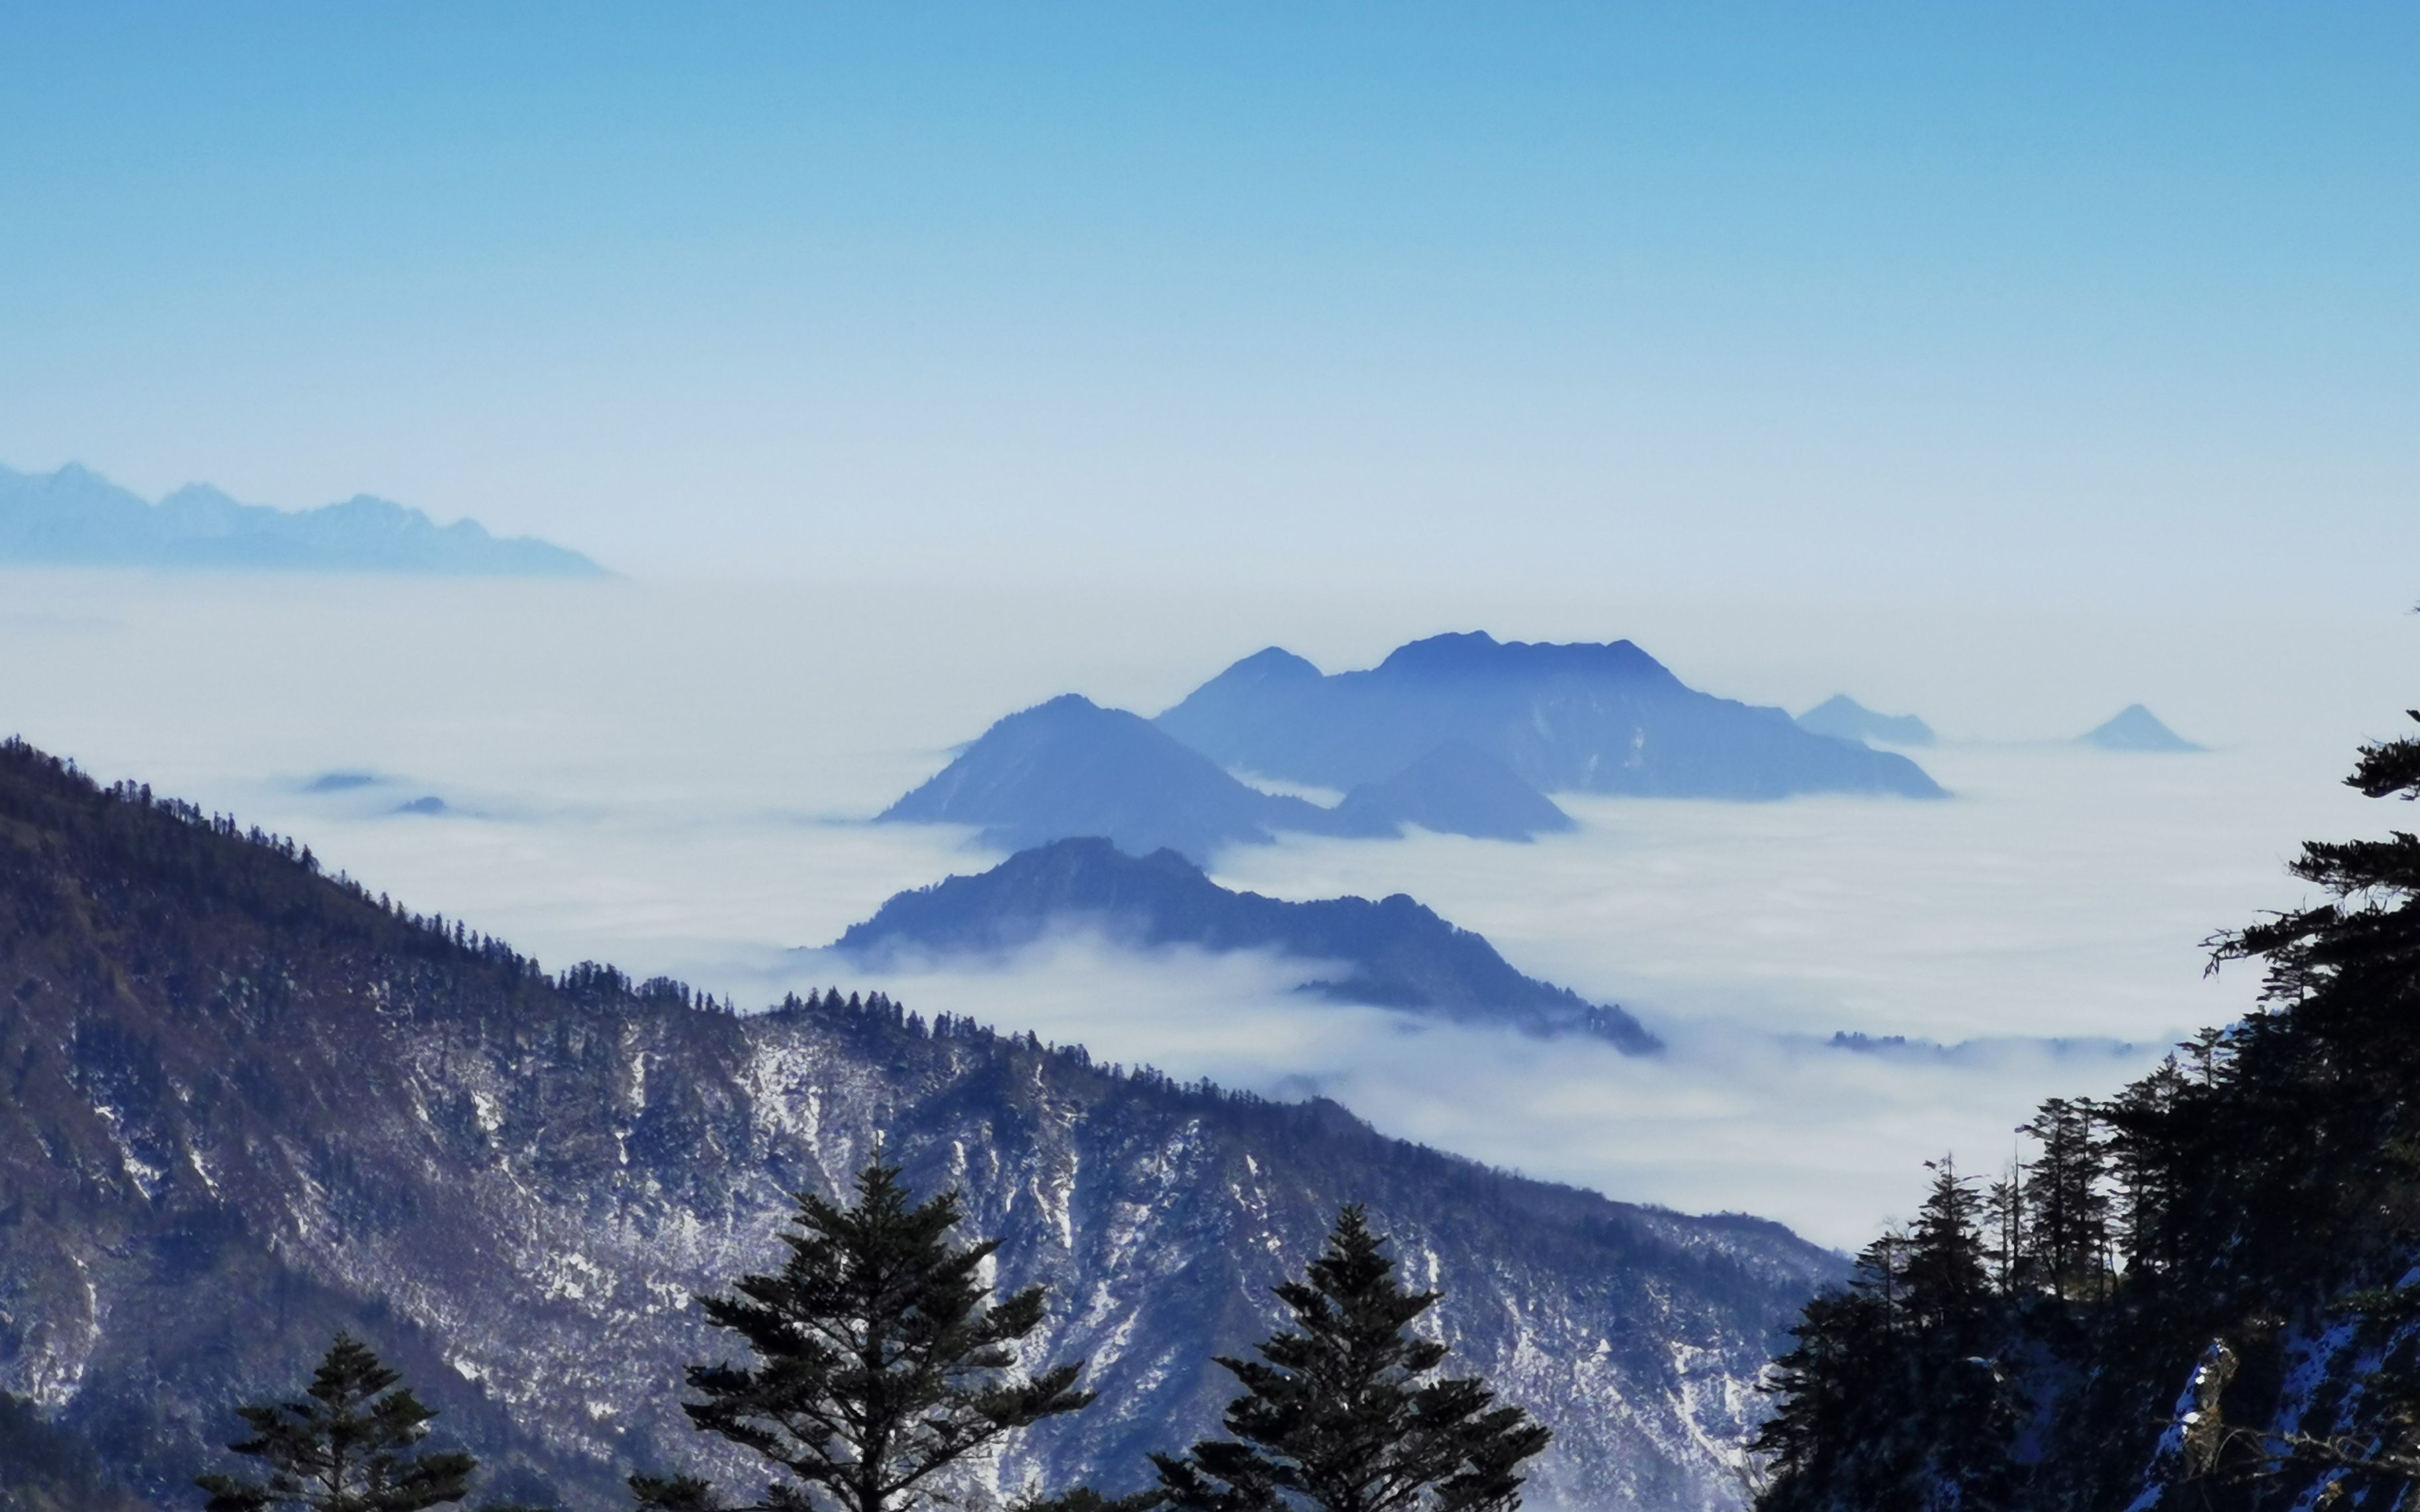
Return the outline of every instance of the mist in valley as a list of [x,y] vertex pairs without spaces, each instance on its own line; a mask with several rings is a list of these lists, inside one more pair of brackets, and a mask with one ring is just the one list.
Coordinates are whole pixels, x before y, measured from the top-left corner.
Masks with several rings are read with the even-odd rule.
[[[2039,1098],[2115,1090],[2184,1035],[2254,1006],[2253,973],[2204,974],[2206,937],[2302,897],[2280,866],[2303,839],[2373,829],[2377,814],[2337,783],[2356,741],[2391,731],[2412,625],[2392,605],[2366,614],[2277,604],[2217,613],[1802,604],[1781,617],[1769,602],[1318,596],[766,584],[492,584],[15,573],[0,625],[0,721],[106,779],[127,777],[295,837],[373,888],[507,939],[556,968],[585,958],[681,978],[750,1009],[815,985],[886,990],[925,1015],[946,1012],[1279,1098],[1330,1096],[1390,1133],[1535,1175],[1688,1211],[1753,1211],[1844,1247],[1912,1207],[1929,1157],[1993,1168]],[[864,822],[1001,715],[1065,690],[1153,714],[1236,657],[1274,641],[1334,669],[1371,664],[1402,639],[1463,626],[1536,639],[1636,639],[1697,687],[1798,710],[1837,690],[1932,721],[1946,744],[1915,753],[1953,801],[1820,798],[1753,804],[1563,796],[1577,831],[1520,845],[1415,833],[1400,842],[1296,837],[1222,852],[1211,871],[1220,884],[1293,899],[1405,892],[1493,942],[1518,969],[1631,1010],[1668,1043],[1662,1055],[1435,1023],[1308,997],[1295,963],[1127,949],[1077,930],[999,960],[919,962],[873,974],[818,949],[893,893],[997,862],[961,829]],[[2065,740],[2137,698],[2212,751],[2137,758],[2080,749]]]

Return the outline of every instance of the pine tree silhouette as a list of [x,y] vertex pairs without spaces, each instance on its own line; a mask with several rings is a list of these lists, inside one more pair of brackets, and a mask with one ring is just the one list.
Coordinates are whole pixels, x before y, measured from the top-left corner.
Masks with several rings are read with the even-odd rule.
[[1448,1348],[1405,1331],[1440,1295],[1404,1289],[1359,1206],[1347,1206],[1306,1280],[1280,1285],[1276,1293],[1294,1313],[1298,1332],[1280,1333],[1259,1347],[1262,1362],[1218,1359],[1247,1388],[1223,1414],[1232,1441],[1203,1441],[1184,1457],[1153,1456],[1168,1502],[1189,1512],[1255,1512],[1270,1508],[1344,1512],[1509,1512],[1519,1505],[1520,1465],[1545,1448],[1551,1434],[1518,1407],[1496,1405],[1495,1393],[1477,1377],[1422,1381],[1445,1359]]
[[222,1474],[203,1475],[195,1484],[210,1494],[207,1512],[266,1512],[272,1508],[304,1508],[314,1512],[414,1512],[461,1502],[477,1461],[467,1453],[414,1453],[435,1414],[366,1346],[341,1333],[318,1368],[302,1399],[237,1409],[256,1435],[229,1446],[235,1453],[265,1461],[271,1470],[264,1481],[247,1481]]
[[[697,1427],[756,1453],[783,1473],[752,1506],[778,1512],[891,1512],[950,1499],[934,1477],[1044,1418],[1078,1410],[1094,1398],[1075,1387],[1083,1362],[1061,1364],[1019,1381],[1014,1346],[1041,1325],[1045,1289],[1034,1286],[985,1305],[990,1290],[975,1278],[998,1240],[956,1248],[948,1238],[963,1215],[954,1190],[917,1205],[879,1149],[856,1179],[857,1203],[846,1209],[813,1194],[800,1194],[795,1229],[782,1236],[791,1254],[780,1273],[742,1276],[730,1294],[699,1299],[706,1317],[745,1338],[757,1365],[703,1365],[688,1371],[689,1384],[705,1398],[683,1407]],[[641,1504],[667,1512],[711,1512],[721,1506],[703,1481],[641,1476],[630,1481]]]

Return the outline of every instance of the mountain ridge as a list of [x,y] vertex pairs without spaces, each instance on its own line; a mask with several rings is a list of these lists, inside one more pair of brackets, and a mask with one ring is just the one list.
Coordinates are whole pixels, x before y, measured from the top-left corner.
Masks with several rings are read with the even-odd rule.
[[1090,924],[1123,943],[1148,948],[1187,943],[1209,950],[1276,949],[1303,960],[1348,964],[1348,975],[1308,979],[1297,988],[1335,1001],[1397,1009],[1468,1023],[1501,1025],[1535,1033],[1583,1032],[1610,1041],[1632,1054],[1660,1049],[1660,1041],[1619,1006],[1600,1005],[1516,971],[1481,935],[1454,926],[1407,896],[1290,902],[1223,888],[1173,849],[1129,858],[1104,839],[1067,839],[1018,853],[987,872],[895,894],[873,917],[850,927],[830,949],[873,967],[917,950],[938,955],[998,952],[1032,943],[1052,929]]
[[1567,814],[1481,751],[1447,741],[1382,780],[1358,785],[1334,809],[1254,788],[1141,717],[1069,693],[1006,716],[954,755],[944,768],[876,815],[876,822],[962,823],[979,825],[982,841],[1014,853],[1071,837],[1104,837],[1135,856],[1169,849],[1204,864],[1227,844],[1269,843],[1281,832],[1372,839],[1399,839],[1405,825],[1487,839],[1518,841],[1574,827]]
[[417,509],[365,494],[310,510],[287,511],[241,503],[213,486],[194,483],[150,502],[81,465],[70,464],[48,474],[28,474],[0,466],[0,563],[66,566],[132,566],[197,570],[330,571],[454,576],[603,577],[611,575],[580,553],[533,537],[497,537],[468,517],[442,527]]
[[1501,642],[1482,631],[1437,635],[1400,646],[1373,669],[1329,674],[1276,646],[1242,658],[1156,717],[1156,725],[1220,764],[1278,779],[1346,790],[1388,777],[1410,760],[1450,740],[1467,741],[1542,794],[1575,792],[1764,800],[1811,793],[1857,793],[1914,797],[1946,795],[1922,769],[1904,756],[1852,745],[1802,730],[1783,710],[1752,706],[1692,689],[1635,642],[1576,643]]
[[1867,743],[1877,741],[1903,747],[1929,748],[1938,741],[1928,722],[1914,715],[1895,716],[1877,713],[1844,693],[1837,694],[1797,717],[1795,722],[1811,733]]

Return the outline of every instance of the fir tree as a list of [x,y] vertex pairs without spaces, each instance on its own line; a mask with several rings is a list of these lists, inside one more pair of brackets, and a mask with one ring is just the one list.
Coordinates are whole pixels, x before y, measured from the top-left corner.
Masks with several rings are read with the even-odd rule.
[[[1094,1396],[1075,1388],[1083,1363],[1063,1364],[1017,1380],[1016,1349],[1044,1319],[1045,1291],[1036,1286],[994,1302],[976,1275],[998,1240],[957,1247],[948,1238],[963,1214],[954,1190],[916,1205],[879,1150],[856,1178],[857,1204],[847,1208],[801,1193],[785,1266],[777,1273],[742,1276],[732,1294],[699,1298],[706,1317],[744,1338],[759,1363],[751,1369],[725,1364],[691,1367],[688,1383],[705,1398],[683,1406],[695,1425],[761,1456],[783,1474],[753,1506],[774,1512],[891,1512],[948,1499],[934,1477],[1044,1418],[1081,1409]],[[636,1476],[630,1485],[642,1504],[670,1512],[708,1512],[719,1505],[700,1481]]]
[[2039,1141],[2040,1156],[2025,1167],[2025,1194],[2030,1224],[2026,1255],[2034,1277],[2058,1296],[2097,1294],[2106,1273],[2108,1199],[2102,1188],[2107,1155],[2098,1106],[2091,1099],[2052,1099],[2044,1103],[2036,1118],[2020,1130]]
[[207,1512],[267,1512],[273,1508],[307,1509],[311,1512],[405,1512],[460,1504],[477,1461],[460,1452],[415,1452],[435,1414],[366,1346],[341,1333],[316,1371],[302,1399],[236,1409],[255,1436],[229,1445],[235,1453],[265,1461],[270,1473],[264,1480],[248,1481],[223,1474],[204,1475],[195,1483],[209,1494]]
[[2127,1275],[2138,1285],[2149,1285],[2174,1265],[2176,1249],[2171,1215],[2180,1197],[2183,1151],[2179,1148],[2177,1109],[2192,1090],[2192,1083],[2173,1055],[2150,1073],[2123,1090],[2106,1108],[2110,1135],[2107,1146],[2116,1189],[2116,1226]]
[[1913,1328],[1922,1334],[1965,1334],[1989,1304],[1993,1289],[1978,1219],[1981,1206],[1969,1179],[1959,1176],[1951,1160],[1929,1163],[1934,1180],[1908,1237],[1902,1273],[1905,1311]]
[[2001,1299],[1991,1282],[1973,1184],[1947,1159],[1931,1165],[1935,1177],[1916,1222],[1906,1232],[1888,1231],[1860,1254],[1849,1284],[1817,1297],[1792,1333],[1796,1345],[1776,1362],[1763,1388],[1777,1398],[1776,1411],[1748,1447],[1764,1460],[1766,1484],[1756,1504],[1764,1512],[1975,1512],[2008,1505],[2015,1476],[2010,1453],[2016,1416],[2001,1370],[1985,1353]]
[[[1768,1485],[1757,1501],[1760,1508],[1793,1508],[1823,1505],[1820,1494],[1847,1480],[1846,1463],[1871,1426],[1864,1410],[1876,1399],[1878,1384],[1892,1362],[1893,1333],[1880,1287],[1830,1288],[1809,1302],[1792,1335],[1795,1344],[1776,1361],[1761,1387],[1776,1400],[1774,1412],[1748,1445],[1764,1462]],[[1858,1262],[1862,1271],[1877,1254],[1869,1248]]]
[[1989,1183],[1986,1208],[1992,1227],[1991,1252],[1993,1282],[2001,1293],[2014,1292],[2024,1245],[2025,1213],[2023,1166],[2013,1154],[2003,1177]]
[[1262,1361],[1218,1360],[1246,1388],[1223,1414],[1232,1440],[1199,1442],[1187,1456],[1153,1456],[1168,1502],[1189,1512],[1251,1512],[1282,1508],[1311,1512],[1509,1512],[1519,1505],[1520,1466],[1545,1448],[1551,1434],[1518,1407],[1497,1405],[1494,1392],[1477,1377],[1427,1380],[1449,1353],[1447,1346],[1406,1332],[1441,1294],[1405,1289],[1360,1207],[1347,1206],[1306,1280],[1281,1284],[1275,1292],[1293,1313],[1297,1331],[1280,1333],[1258,1347]]

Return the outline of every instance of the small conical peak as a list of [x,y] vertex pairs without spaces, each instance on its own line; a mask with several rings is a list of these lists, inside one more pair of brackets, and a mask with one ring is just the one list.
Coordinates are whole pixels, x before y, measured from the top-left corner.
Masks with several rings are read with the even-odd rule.
[[2104,723],[2078,738],[2081,742],[2107,749],[2140,751],[2199,751],[2207,748],[2178,734],[2158,718],[2143,703],[2131,704]]
[[1317,666],[1307,659],[1281,647],[1272,645],[1237,661],[1228,671],[1232,672],[1249,672],[1260,676],[1315,677],[1322,675]]

